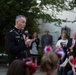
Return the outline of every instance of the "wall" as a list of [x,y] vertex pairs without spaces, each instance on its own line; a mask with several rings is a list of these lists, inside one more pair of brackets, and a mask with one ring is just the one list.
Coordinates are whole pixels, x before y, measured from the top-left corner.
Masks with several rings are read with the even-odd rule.
[[[55,48],[55,45],[59,36],[61,35],[61,28],[64,27],[65,26],[69,27],[71,30],[71,36],[69,37],[72,37],[72,35],[75,31],[76,33],[76,22],[72,23],[71,22],[63,23],[61,25],[62,27],[56,27],[54,24],[55,23],[44,23],[40,20],[39,19],[40,25],[39,26],[41,30],[41,34],[40,32],[39,37],[40,39],[41,37],[44,33],[45,29],[47,29],[51,32],[49,34],[53,35],[54,40],[53,38],[53,40],[54,44],[53,42]],[[72,11],[67,11],[59,12],[57,16],[57,17],[65,20],[66,18],[68,21],[72,21],[76,19],[76,8]]]
[[[76,24],[75,26],[76,23],[64,23],[63,22],[62,27],[58,27],[53,24],[55,23],[43,23],[39,25],[41,32],[39,35],[40,40],[41,38],[41,37],[44,33],[45,29],[48,29],[49,31],[49,35],[50,33],[53,37],[53,47],[54,49],[57,42],[58,38],[61,34],[61,28],[65,26],[69,27],[71,29],[71,33],[69,34],[71,34],[70,38],[72,35],[72,33],[76,32]],[[40,45],[41,47],[41,44]]]

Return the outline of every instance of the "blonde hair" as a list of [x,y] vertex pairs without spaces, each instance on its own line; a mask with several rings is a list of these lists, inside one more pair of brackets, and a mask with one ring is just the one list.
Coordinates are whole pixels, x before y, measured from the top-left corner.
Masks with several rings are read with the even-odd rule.
[[41,60],[41,66],[40,66],[42,71],[47,72],[47,73],[52,71],[52,69],[53,71],[55,67],[56,68],[58,64],[59,59],[57,55],[54,51],[50,51],[52,52],[46,52],[43,56]]

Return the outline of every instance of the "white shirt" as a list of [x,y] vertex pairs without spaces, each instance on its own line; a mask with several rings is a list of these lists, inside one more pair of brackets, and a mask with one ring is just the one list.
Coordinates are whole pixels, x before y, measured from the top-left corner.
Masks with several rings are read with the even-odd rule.
[[70,47],[74,47],[75,43],[75,40],[73,38],[72,42],[72,46]]
[[32,47],[31,51],[30,49],[30,54],[38,54],[38,52],[36,42],[33,42]]
[[61,43],[65,44],[66,46],[68,42],[68,39],[64,40],[60,39],[57,43],[56,46],[57,48],[57,46],[61,48]]

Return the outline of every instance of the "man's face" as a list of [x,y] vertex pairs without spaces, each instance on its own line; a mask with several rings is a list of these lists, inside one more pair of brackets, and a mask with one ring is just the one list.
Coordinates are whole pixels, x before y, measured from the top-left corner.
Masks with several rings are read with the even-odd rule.
[[50,32],[47,30],[45,30],[45,34],[48,34]]
[[26,25],[26,19],[23,17],[22,17],[16,21],[17,28],[21,30],[25,30],[24,29]]
[[76,39],[76,32],[72,34],[74,35],[72,36],[74,40],[75,39]]

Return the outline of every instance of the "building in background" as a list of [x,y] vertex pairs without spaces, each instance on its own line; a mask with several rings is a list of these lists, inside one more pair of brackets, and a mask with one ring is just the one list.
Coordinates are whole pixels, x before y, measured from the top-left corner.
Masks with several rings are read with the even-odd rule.
[[[65,27],[69,28],[68,34],[69,34],[71,38],[72,36],[72,35],[75,31],[76,33],[76,22],[72,23],[74,22],[67,22],[63,23],[62,21],[61,27],[59,27],[55,26],[55,23],[45,23],[40,20],[39,23],[40,21],[40,25],[39,25],[41,32],[39,35],[39,38],[41,38],[41,37],[44,33],[45,29],[48,29],[50,34],[53,35],[53,43],[54,49],[59,36],[61,35],[61,29]],[[57,16],[62,19],[67,19],[69,21],[73,21],[75,19],[76,15],[76,13],[74,12],[69,12],[65,11],[61,13],[59,13],[61,14]],[[76,9],[73,10],[76,11]]]

